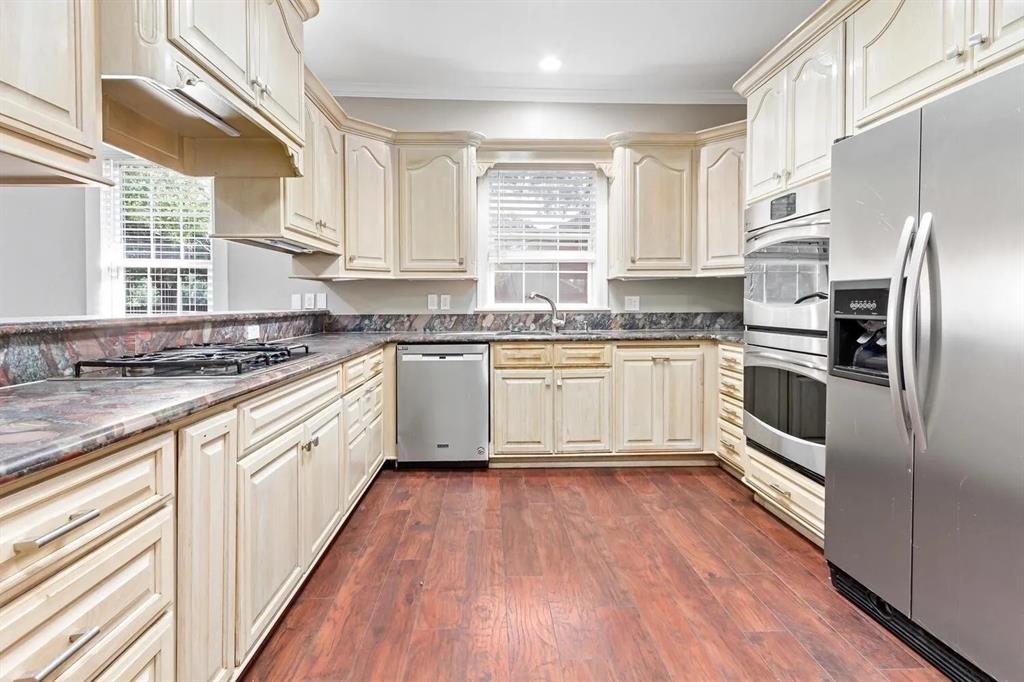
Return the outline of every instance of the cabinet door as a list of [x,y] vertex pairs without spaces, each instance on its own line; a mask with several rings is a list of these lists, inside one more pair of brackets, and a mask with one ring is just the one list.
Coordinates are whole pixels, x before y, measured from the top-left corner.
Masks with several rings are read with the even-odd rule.
[[691,266],[692,234],[691,172],[692,154],[690,148],[629,150],[629,227],[628,248],[629,262],[625,264],[628,271],[648,272],[652,271],[675,272],[688,270]]
[[346,268],[350,270],[385,271],[391,270],[392,198],[391,159],[389,146],[385,143],[360,136],[347,134],[345,138],[345,236]]
[[788,167],[787,186],[793,186],[828,174],[830,170],[831,148],[833,142],[843,135],[845,114],[844,105],[843,40],[843,27],[838,25],[789,65],[786,70],[788,111],[787,119]]
[[367,443],[368,453],[367,457],[368,467],[368,476],[372,475],[379,467],[383,459],[383,436],[384,432],[383,423],[383,416],[380,414],[367,426]]
[[707,145],[701,149],[698,182],[698,266],[701,271],[716,274],[743,274],[743,265],[745,186],[745,138],[736,138]]
[[704,366],[703,353],[701,348],[660,350],[656,352],[656,361],[660,366],[662,377],[659,403],[663,428],[662,446],[666,450],[700,451],[703,443],[703,413]]
[[346,509],[352,506],[357,500],[368,475],[368,445],[366,423],[363,418],[362,395],[362,390],[357,389],[344,396],[343,403],[346,447],[345,452],[345,495]]
[[93,0],[53,0],[46,2],[31,0],[4,0],[0,5],[0,25],[3,35],[0,45],[0,124],[36,138],[91,157],[98,143],[97,73],[97,51],[95,6]]
[[285,131],[298,141],[302,141],[304,137],[303,115],[304,101],[303,44],[303,32],[301,16],[290,0],[256,0],[255,8],[257,12],[258,68],[262,85],[259,100],[261,109]]
[[177,562],[178,585],[183,586],[176,598],[178,615],[177,662],[178,678],[198,681],[229,680],[234,670],[236,507],[237,412],[234,409],[179,430],[177,506],[178,546],[189,551],[178,551]]
[[[319,140],[315,134],[309,134],[302,152],[303,176],[285,179],[286,215],[288,228],[307,235],[318,236],[318,222],[321,218],[317,212],[317,188],[320,169],[318,163]],[[304,113],[306,130],[316,131],[321,116],[313,103],[307,99]]]
[[250,62],[254,52],[251,42],[254,37],[250,27],[254,24],[250,15],[250,0],[220,0],[213,2],[206,0],[170,0],[169,7],[168,40],[207,69],[227,86],[251,101],[255,95],[255,70]]
[[309,133],[306,138],[316,137],[316,203],[320,237],[334,245],[341,245],[341,225],[343,189],[341,180],[342,174],[342,162],[341,133],[325,115],[319,114],[315,136]]
[[918,100],[968,73],[969,57],[965,54],[967,0],[940,0],[918,1],[870,0],[847,20],[853,123],[856,128],[864,127],[889,112]]
[[655,361],[653,349],[617,349],[615,354],[614,377],[614,393],[615,437],[617,451],[660,450],[662,438],[661,378],[659,368]]
[[783,173],[786,169],[785,149],[786,77],[784,72],[769,80],[752,93],[747,102],[747,203],[774,193],[782,189],[784,185]]
[[585,452],[606,452],[611,450],[611,368],[606,368],[558,369],[555,374],[555,451],[562,453]]
[[968,44],[973,46],[975,68],[983,68],[1024,51],[1024,0],[975,0],[973,32],[968,38]]
[[466,149],[462,147],[407,147],[399,149],[399,269],[404,272],[464,272],[470,221],[473,209],[471,202]]
[[344,449],[342,415],[342,401],[339,399],[307,421],[301,460],[302,487],[301,492],[301,520],[306,564],[310,562],[331,538],[342,516],[342,472]]
[[305,554],[302,548],[300,514],[300,447],[303,442],[304,428],[300,424],[238,462],[238,529],[236,652],[235,663],[239,664],[280,609],[299,579],[305,566]]
[[544,369],[509,369],[494,371],[492,410],[495,454],[549,454],[553,452],[553,371]]

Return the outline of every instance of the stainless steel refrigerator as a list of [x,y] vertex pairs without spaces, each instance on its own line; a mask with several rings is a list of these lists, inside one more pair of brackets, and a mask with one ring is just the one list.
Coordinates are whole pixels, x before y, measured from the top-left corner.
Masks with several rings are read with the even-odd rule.
[[838,589],[917,648],[953,678],[974,679],[983,673],[1005,680],[1024,680],[1024,65],[990,77],[902,117],[837,143],[833,148],[829,387],[827,396],[825,552]]

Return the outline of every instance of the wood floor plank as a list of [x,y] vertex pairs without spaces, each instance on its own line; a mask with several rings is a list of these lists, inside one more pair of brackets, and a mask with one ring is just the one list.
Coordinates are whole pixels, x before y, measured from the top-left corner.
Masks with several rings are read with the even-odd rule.
[[270,682],[286,680],[357,682],[402,680],[504,682],[508,680],[705,680],[712,682],[791,680],[933,682],[942,676],[832,589],[821,552],[754,503],[744,486],[719,469],[382,471],[242,678]]

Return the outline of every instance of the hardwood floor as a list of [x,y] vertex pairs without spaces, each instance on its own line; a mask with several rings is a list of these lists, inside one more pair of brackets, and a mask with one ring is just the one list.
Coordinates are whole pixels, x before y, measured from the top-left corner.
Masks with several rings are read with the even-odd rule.
[[822,552],[756,505],[743,486],[718,468],[679,468],[454,471],[383,471],[247,672],[246,680],[422,680],[432,682],[444,680],[942,680],[941,675],[831,589]]

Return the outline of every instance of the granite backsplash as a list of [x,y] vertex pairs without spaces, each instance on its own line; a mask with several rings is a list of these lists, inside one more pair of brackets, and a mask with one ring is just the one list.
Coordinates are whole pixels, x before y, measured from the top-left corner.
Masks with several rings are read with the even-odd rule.
[[246,324],[260,324],[261,340],[268,341],[322,332],[327,313],[323,311],[297,312],[287,311],[90,320],[84,319],[0,323],[0,387],[73,374],[75,363],[80,360],[154,351],[162,348],[197,343],[240,342],[245,340]]
[[[526,330],[548,329],[550,325],[551,313],[510,313],[440,314],[417,315],[391,314],[369,315],[331,315],[326,318],[324,331],[337,332],[391,332],[395,331],[444,332]],[[565,331],[594,330],[712,330],[719,331],[743,329],[742,313],[736,312],[619,313],[587,312],[559,313],[566,318]]]

